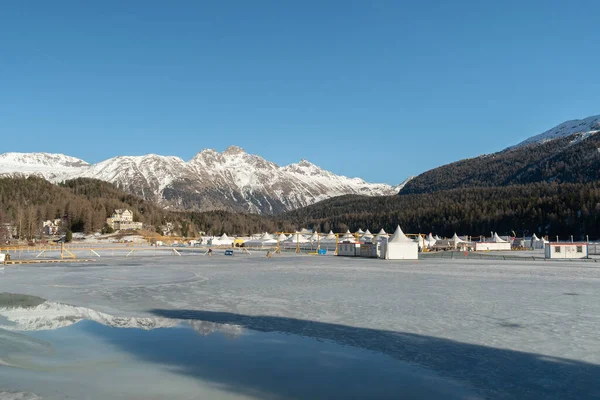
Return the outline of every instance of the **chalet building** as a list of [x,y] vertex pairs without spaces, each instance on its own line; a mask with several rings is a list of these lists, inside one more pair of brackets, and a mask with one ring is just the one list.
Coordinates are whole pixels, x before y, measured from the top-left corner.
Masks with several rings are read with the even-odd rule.
[[117,209],[110,218],[107,218],[107,223],[112,229],[117,230],[137,230],[142,229],[143,225],[141,222],[133,222],[133,213],[129,210]]

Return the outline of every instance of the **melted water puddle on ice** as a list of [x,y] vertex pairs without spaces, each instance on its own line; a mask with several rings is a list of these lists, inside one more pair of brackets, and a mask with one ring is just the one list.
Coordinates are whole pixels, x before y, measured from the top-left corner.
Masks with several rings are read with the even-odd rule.
[[317,399],[354,398],[385,399],[414,398],[477,398],[463,387],[429,371],[375,352],[322,340],[278,332],[259,332],[232,325],[197,320],[185,321],[167,318],[139,318],[117,317],[85,308],[50,302],[30,296],[0,294],[0,393],[22,393],[24,398],[37,398],[32,393],[48,399],[120,399],[177,398],[185,399],[208,398],[221,399],[262,398]]

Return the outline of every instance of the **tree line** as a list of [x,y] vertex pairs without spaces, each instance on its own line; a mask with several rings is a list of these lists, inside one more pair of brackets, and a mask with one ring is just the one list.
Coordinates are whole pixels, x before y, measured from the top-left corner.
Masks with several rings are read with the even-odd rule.
[[40,234],[42,220],[64,218],[64,229],[87,233],[100,231],[114,210],[127,208],[133,212],[135,221],[142,222],[147,229],[153,229],[172,223],[176,234],[192,238],[202,232],[211,235],[245,235],[261,232],[292,232],[304,227],[322,232],[365,229],[393,231],[398,223],[407,233],[433,233],[449,237],[456,232],[473,236],[488,235],[491,231],[522,236],[531,234],[567,237],[572,234],[577,238],[600,238],[600,182],[584,183],[537,183],[499,187],[475,187],[444,190],[432,193],[374,197],[350,195],[326,200],[310,206],[275,216],[268,216],[220,211],[198,212],[179,212],[166,210],[153,203],[124,192],[107,182],[82,178],[54,185],[40,177],[23,178],[0,178],[0,222],[9,224],[17,228],[20,237],[33,238]]
[[130,209],[133,213],[134,221],[143,223],[146,228],[154,230],[171,222],[175,228],[175,234],[190,237],[196,236],[200,232],[217,235],[224,233],[233,235],[268,231],[272,232],[290,228],[285,222],[272,218],[249,214],[244,214],[222,211],[196,212],[176,212],[163,209],[154,203],[125,192],[110,183],[88,178],[79,178],[54,185],[41,177],[8,177],[0,178],[0,238],[10,236],[7,225],[14,227],[19,237],[29,239],[40,236],[43,220],[63,219],[62,230],[88,233],[101,231],[105,226],[107,218],[111,216],[116,209]]
[[296,226],[306,226],[325,232],[331,229],[337,231],[384,228],[390,233],[399,223],[406,232],[417,233],[433,233],[449,237],[456,232],[473,236],[490,235],[491,231],[507,234],[516,233],[519,237],[533,234],[566,237],[572,234],[577,238],[583,238],[588,235],[592,238],[600,238],[600,183],[540,183],[499,187],[476,187],[445,190],[424,194],[415,194],[377,197],[355,196],[344,196],[328,200],[290,212],[280,217]]

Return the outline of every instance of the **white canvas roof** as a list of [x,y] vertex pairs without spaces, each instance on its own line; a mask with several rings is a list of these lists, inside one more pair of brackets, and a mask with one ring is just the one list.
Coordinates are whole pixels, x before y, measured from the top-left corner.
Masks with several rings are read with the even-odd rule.
[[285,234],[281,233],[278,237],[279,238],[277,238],[279,242],[281,242],[287,240],[287,236]]
[[361,236],[360,239],[366,241],[371,241],[373,239],[374,235],[367,229],[364,234],[364,235]]
[[274,240],[273,236],[266,232],[258,239],[262,241]]
[[376,236],[376,239],[379,241],[387,240],[388,239],[388,235],[383,228],[382,228]]
[[226,233],[223,233],[223,235],[221,235],[220,240],[228,240],[229,238]]
[[344,239],[354,239],[354,235],[352,235],[352,234],[348,229],[347,231],[343,236]]
[[492,238],[492,242],[499,243],[506,243],[507,241],[499,237],[497,233],[495,231],[494,234]]
[[296,232],[296,233],[290,236],[287,240],[287,242],[294,243],[305,243],[309,241],[305,238],[305,236],[298,232]]
[[356,233],[359,234],[364,234],[365,233],[360,227]]
[[452,238],[451,241],[455,243],[464,243],[465,241],[459,238],[457,234],[455,233]]
[[535,232],[532,237],[532,240],[539,241],[540,239],[536,236]]
[[441,240],[441,238],[437,235],[433,238],[436,240]]
[[388,241],[388,243],[413,243],[413,241],[407,237],[406,236],[403,232],[399,225],[398,225],[395,232],[394,233]]
[[335,241],[336,239],[336,238],[335,234],[331,231],[321,240],[331,241]]
[[319,236],[317,232],[314,232],[311,236],[309,240],[312,241],[317,241],[319,240]]

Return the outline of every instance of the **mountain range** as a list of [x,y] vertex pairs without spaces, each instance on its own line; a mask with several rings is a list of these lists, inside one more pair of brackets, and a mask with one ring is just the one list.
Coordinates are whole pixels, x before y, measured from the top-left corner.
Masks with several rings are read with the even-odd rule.
[[91,178],[109,182],[130,193],[155,202],[167,209],[204,211],[213,210],[223,210],[264,214],[275,214],[302,207],[332,197],[350,194],[374,196],[396,194],[404,185],[393,186],[386,184],[369,183],[359,178],[350,178],[327,171],[305,160],[282,167],[257,155],[249,154],[239,147],[231,146],[221,153],[211,149],[203,150],[187,162],[178,157],[154,155],[116,157],[94,164],[90,164],[80,159],[60,154],[36,153],[6,153],[0,155],[0,176],[39,176],[55,183],[77,178]]
[[416,194],[463,188],[508,186],[535,183],[582,183],[600,180],[600,114],[580,120],[568,121],[500,152],[458,161],[429,170],[396,186],[366,182],[359,178],[350,178],[327,171],[305,160],[285,166],[280,166],[257,155],[249,154],[237,146],[231,146],[222,153],[207,148],[187,162],[178,157],[154,155],[115,157],[92,165],[80,159],[60,154],[36,153],[6,153],[0,155],[0,176],[38,176],[55,183],[78,178],[91,178],[111,183],[129,193],[158,204],[165,209],[201,211],[220,210],[271,215],[298,209],[324,200],[343,195],[384,196],[399,194]]

